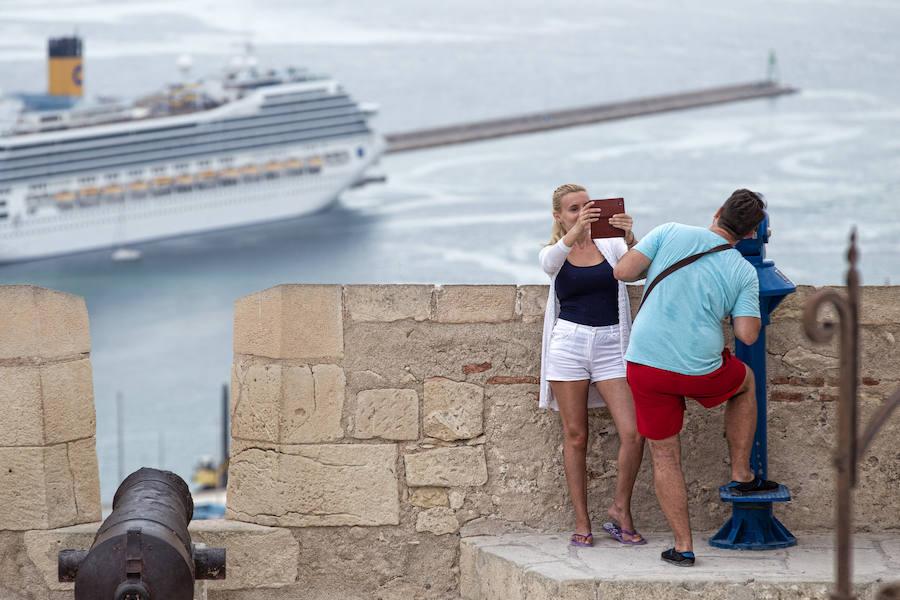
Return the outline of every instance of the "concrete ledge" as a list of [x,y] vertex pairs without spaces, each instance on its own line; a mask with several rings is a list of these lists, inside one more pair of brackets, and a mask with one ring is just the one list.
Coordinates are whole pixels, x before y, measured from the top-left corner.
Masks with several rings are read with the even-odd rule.
[[[708,545],[709,534],[695,536],[696,566],[684,569],[660,561],[660,553],[671,546],[671,535],[667,533],[647,534],[648,545],[639,547],[626,547],[607,537],[597,536],[594,548],[574,548],[568,545],[568,534],[512,534],[462,538],[460,557],[460,593],[468,600],[547,600],[561,598],[580,600],[616,599],[729,599],[750,600],[754,598],[790,599],[827,599],[833,589],[835,560],[833,537],[819,534],[798,535],[798,545],[791,548],[761,552],[718,549]],[[883,586],[900,580],[900,535],[870,535],[855,535],[853,577],[855,592],[860,600],[872,600]]]

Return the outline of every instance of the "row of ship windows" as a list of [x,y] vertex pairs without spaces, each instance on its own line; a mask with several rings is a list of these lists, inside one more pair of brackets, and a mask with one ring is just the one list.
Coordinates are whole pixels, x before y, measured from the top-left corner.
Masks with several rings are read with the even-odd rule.
[[72,140],[37,144],[26,144],[8,147],[0,146],[0,152],[8,150],[21,154],[24,150],[26,155],[37,152],[44,153],[48,151],[71,151],[83,148],[109,147],[115,145],[130,144],[137,138],[141,140],[152,139],[170,139],[184,135],[191,136],[201,133],[238,131],[246,128],[258,129],[261,123],[284,123],[283,117],[295,116],[301,120],[317,120],[322,118],[321,112],[330,112],[332,116],[358,114],[356,105],[344,97],[331,99],[316,106],[310,106],[298,111],[296,107],[284,107],[282,111],[267,110],[257,115],[229,118],[204,124],[198,123],[148,129],[144,130],[77,138]]
[[[150,217],[159,216],[176,212],[185,212],[205,207],[239,204],[247,203],[248,196],[243,194],[239,196],[232,196],[210,202],[174,205],[162,208],[141,212],[141,216]],[[37,233],[49,233],[53,231],[70,230],[75,227],[81,228],[88,227],[93,227],[100,224],[111,224],[120,222],[121,216],[117,214],[109,218],[102,217],[42,227],[39,231],[31,230],[30,234]],[[248,197],[261,200],[268,199],[270,194],[256,194]],[[324,184],[313,184],[309,189],[316,189],[323,188]],[[14,230],[9,232],[15,237],[20,234]],[[75,213],[67,212],[70,216]]]
[[18,168],[27,168],[43,165],[52,165],[63,159],[67,161],[81,160],[104,156],[119,156],[129,153],[137,153],[208,144],[217,144],[230,141],[258,139],[287,132],[301,133],[326,130],[330,128],[351,125],[364,125],[358,114],[344,114],[312,120],[291,120],[274,122],[265,126],[257,125],[238,135],[234,132],[221,131],[215,128],[193,132],[188,136],[151,139],[143,135],[134,136],[125,144],[79,148],[68,145],[55,145],[46,147],[44,152],[32,155],[12,154],[4,160],[3,169]]
[[[77,183],[83,185],[88,185],[97,183],[102,177],[96,176],[87,176],[78,178]],[[177,174],[187,173],[191,167],[191,163],[185,162],[175,164],[172,167]],[[152,174],[157,175],[164,175],[169,171],[169,167],[165,166],[157,166],[146,169]],[[197,170],[206,170],[213,167],[213,160],[202,160],[195,163]],[[130,169],[125,174],[130,178],[137,178],[145,176],[145,169]],[[47,189],[47,184],[43,183],[29,184],[29,192],[42,191]],[[225,167],[233,165],[234,161],[234,157],[222,157],[217,161],[220,166]],[[107,182],[114,182],[118,181],[122,173],[108,173],[103,176]]]
[[[164,175],[156,177],[149,181],[133,180],[127,185],[110,184],[100,188],[93,185],[97,180],[97,176],[79,178],[79,183],[88,185],[77,191],[65,190],[54,194],[38,193],[26,197],[29,213],[33,214],[42,205],[55,205],[64,210],[77,206],[95,206],[102,200],[117,202],[122,201],[126,196],[137,199],[145,197],[148,193],[155,195],[184,192],[220,186],[229,186],[244,182],[256,181],[262,178],[273,179],[278,177],[320,173],[323,165],[338,166],[349,162],[351,156],[345,151],[326,153],[324,157],[314,156],[304,159],[292,158],[282,161],[273,160],[260,164],[247,164],[238,168],[232,167],[216,170],[208,169],[193,173],[182,172],[172,176]],[[112,181],[107,174],[107,180]]]
[[369,133],[360,123],[338,127],[326,127],[326,131],[291,131],[278,134],[270,134],[214,143],[186,144],[175,147],[170,144],[162,146],[154,151],[146,150],[135,153],[121,153],[105,157],[88,157],[81,159],[70,157],[64,162],[43,166],[25,166],[15,169],[8,167],[0,170],[0,180],[7,178],[11,180],[63,174],[80,171],[125,166],[129,163],[142,163],[170,159],[184,159],[193,156],[202,157],[217,153],[226,152],[249,151],[280,145],[301,143],[357,134]]

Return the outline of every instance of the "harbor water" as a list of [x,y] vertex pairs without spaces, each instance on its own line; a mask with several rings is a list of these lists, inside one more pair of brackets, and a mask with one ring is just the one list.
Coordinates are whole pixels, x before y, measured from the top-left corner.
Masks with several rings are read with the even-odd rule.
[[[766,76],[770,49],[776,50],[779,80],[801,90],[799,94],[385,156],[377,167],[388,182],[346,192],[330,210],[301,219],[142,244],[140,260],[113,262],[108,250],[0,267],[0,283],[30,283],[84,296],[90,313],[101,496],[109,502],[118,483],[119,458],[126,474],[141,466],[164,467],[188,479],[197,457],[220,454],[220,387],[228,381],[232,355],[233,302],[236,298],[280,283],[546,283],[536,254],[549,235],[551,190],[566,181],[586,185],[593,197],[623,196],[639,237],[666,220],[705,226],[730,191],[745,186],[766,194],[773,228],[767,254],[796,284],[842,284],[849,230],[858,227],[863,284],[900,283],[900,81],[896,76],[900,52],[900,4],[885,0],[833,1],[782,0],[731,6],[702,1],[562,2],[461,0],[445,5],[398,0],[371,3],[337,0],[322,3],[138,0],[127,2],[49,0],[32,3],[0,2],[0,90],[43,91],[45,39],[77,30],[84,39],[86,94],[128,97],[148,92],[180,77],[174,62],[182,52],[192,55],[195,76],[217,71],[250,39],[262,66],[302,65],[335,76],[356,99],[379,103],[378,129],[391,132],[759,80]],[[122,396],[125,455],[117,455],[116,395]]]

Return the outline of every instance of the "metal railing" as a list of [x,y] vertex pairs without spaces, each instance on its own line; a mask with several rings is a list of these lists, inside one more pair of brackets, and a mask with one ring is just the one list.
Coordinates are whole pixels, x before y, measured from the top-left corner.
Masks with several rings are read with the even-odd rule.
[[[830,597],[834,600],[856,600],[851,590],[852,544],[852,520],[851,489],[857,486],[857,465],[879,430],[900,402],[900,389],[896,390],[872,415],[862,435],[858,435],[859,320],[859,274],[856,268],[858,254],[855,228],[851,233],[848,253],[847,294],[843,295],[835,290],[820,290],[806,301],[802,320],[807,337],[815,342],[828,343],[839,329],[833,322],[818,320],[819,310],[828,303],[837,311],[839,323],[840,385],[838,407],[838,444],[834,460],[837,471],[836,586]],[[883,590],[881,597],[890,597],[891,591]]]

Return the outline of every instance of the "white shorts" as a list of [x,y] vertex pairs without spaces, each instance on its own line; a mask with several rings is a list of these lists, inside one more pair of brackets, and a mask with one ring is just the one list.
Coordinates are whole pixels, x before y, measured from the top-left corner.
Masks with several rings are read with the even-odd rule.
[[547,381],[576,381],[589,379],[591,383],[616,378],[626,378],[626,366],[622,353],[620,342],[620,325],[593,327],[558,319],[553,329],[548,349],[546,375]]

